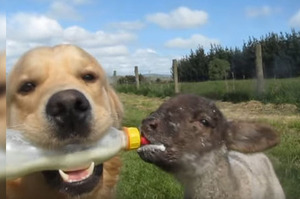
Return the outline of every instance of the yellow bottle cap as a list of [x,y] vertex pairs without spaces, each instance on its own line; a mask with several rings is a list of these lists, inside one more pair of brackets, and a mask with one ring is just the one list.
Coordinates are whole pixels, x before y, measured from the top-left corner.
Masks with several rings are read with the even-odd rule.
[[141,143],[141,138],[140,133],[138,129],[139,128],[131,127],[123,127],[123,131],[127,134],[127,139],[128,141],[126,149],[129,150],[136,149],[140,147]]

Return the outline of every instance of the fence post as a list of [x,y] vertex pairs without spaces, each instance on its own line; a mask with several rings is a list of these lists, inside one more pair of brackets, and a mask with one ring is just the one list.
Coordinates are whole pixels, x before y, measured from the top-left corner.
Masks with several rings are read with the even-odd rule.
[[139,89],[139,79],[138,66],[135,66],[134,73],[135,71],[135,78],[136,84],[136,88]]
[[115,69],[113,72],[112,83],[114,86],[117,85],[117,72]]
[[173,59],[172,61],[173,69],[174,77],[175,91],[176,94],[179,93],[178,77],[178,68],[177,70],[178,66],[178,63],[176,59]]
[[263,93],[264,93],[264,75],[263,71],[262,54],[261,45],[259,42],[256,46],[256,69],[257,85],[257,94],[260,95]]
[[234,92],[235,90],[235,79],[234,72],[232,72],[232,88]]

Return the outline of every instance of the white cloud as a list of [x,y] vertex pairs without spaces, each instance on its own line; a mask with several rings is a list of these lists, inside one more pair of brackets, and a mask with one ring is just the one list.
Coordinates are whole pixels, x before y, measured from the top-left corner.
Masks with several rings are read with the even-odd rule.
[[148,21],[156,24],[163,28],[170,29],[174,28],[179,29],[198,27],[207,23],[208,19],[208,15],[205,11],[199,10],[190,10],[189,8],[185,7],[180,7],[168,13],[157,13],[146,16],[146,20]]
[[133,52],[127,56],[117,56],[112,59],[108,57],[104,57],[99,59],[99,61],[105,69],[108,75],[112,75],[114,70],[116,70],[118,75],[123,75],[127,74],[134,75],[134,66],[139,66],[139,73],[144,74],[154,73],[161,74],[170,74],[170,69],[172,65],[172,59],[175,57],[167,56],[163,56],[159,54],[153,49],[145,48],[147,49],[138,49]]
[[218,44],[220,43],[219,40],[206,37],[202,35],[198,34],[194,34],[189,38],[177,38],[170,40],[165,43],[165,46],[169,48],[175,48],[188,49],[195,48],[199,46],[201,46],[204,48],[209,48],[211,44]]
[[21,13],[14,16],[8,20],[8,25],[7,29],[8,33],[8,39],[16,41],[25,41],[29,43],[41,43],[50,44],[57,42],[65,42],[77,44],[86,47],[105,46],[109,46],[118,45],[130,42],[135,40],[136,36],[133,33],[125,32],[107,33],[101,30],[93,32],[90,32],[81,27],[77,26],[73,26],[63,29],[61,25],[55,20],[48,17],[42,15],[26,14]]
[[117,22],[109,24],[109,26],[115,29],[122,30],[128,30],[130,31],[139,30],[145,27],[145,24],[140,21],[128,21],[124,22]]
[[129,51],[127,47],[123,45],[118,45],[114,46],[101,47],[91,48],[86,48],[87,51],[95,56],[100,58],[101,59],[103,57],[108,57],[123,56],[127,56],[129,55]]
[[[72,2],[76,5],[80,5],[87,4],[92,2],[92,0],[72,0]],[[70,0],[68,0],[68,1],[69,1]]]
[[64,30],[64,34],[63,37],[67,39],[66,40],[73,42],[76,42],[84,40],[92,36],[92,33],[89,32],[83,28],[76,26],[72,26],[70,27],[69,27]]
[[50,6],[50,8],[48,12],[48,14],[51,18],[60,19],[74,20],[78,20],[82,19],[82,18],[72,5],[70,5],[70,3],[59,1],[54,1]]
[[35,47],[42,46],[51,46],[63,43],[70,43],[75,44],[81,47],[98,59],[108,74],[112,75],[113,70],[117,70],[118,75],[133,74],[134,66],[138,65],[141,73],[147,73],[152,72],[168,74],[170,70],[172,59],[167,56],[160,56],[155,50],[147,48],[143,49],[131,50],[126,46],[136,40],[136,35],[129,32],[115,32],[111,33],[100,30],[96,31],[89,31],[79,26],[74,26],[63,28],[57,21],[46,16],[41,15],[27,14],[22,13],[11,17],[8,20],[7,61],[8,72],[23,53]]
[[157,52],[154,50],[150,48],[145,48],[147,49],[137,49],[134,54],[134,56],[142,56],[147,55],[145,56],[152,55],[157,55]]
[[20,13],[15,15],[8,20],[7,27],[7,34],[9,39],[25,41],[32,41],[36,42],[47,41],[57,38],[61,36],[63,32],[63,29],[59,23],[53,19],[43,16],[28,14]]
[[300,28],[300,8],[297,12],[297,13],[294,14],[289,21],[290,26],[294,28]]
[[264,16],[269,16],[275,13],[277,13],[281,11],[281,9],[279,8],[273,8],[269,6],[265,5],[266,6],[256,7],[247,7],[246,10],[246,16],[252,18]]
[[6,16],[1,14],[0,15],[0,30],[3,30],[1,31],[0,32],[0,50],[3,50],[5,48],[6,36]]
[[7,56],[10,57],[14,57],[14,58],[19,56],[31,48],[39,46],[41,46],[37,44],[37,43],[17,41],[12,40],[8,39],[7,42],[6,47],[7,45]]
[[134,34],[126,32],[109,33],[105,33],[104,31],[89,32],[86,30],[80,27],[76,26],[74,26],[64,29],[64,33],[63,37],[65,41],[83,46],[89,47],[102,46],[106,46],[122,44],[130,42],[136,39],[136,37]]
[[[77,5],[81,5],[88,4],[94,1],[95,0],[60,0],[60,2],[65,2],[69,4]],[[45,3],[46,2],[50,2],[48,3],[59,1],[57,0],[33,0],[33,1]]]
[[28,50],[35,47],[41,46],[44,44],[41,44],[23,41],[16,41],[8,39],[6,43],[6,54],[7,58],[6,61],[7,71],[11,70],[10,69],[16,62],[19,57]]
[[69,20],[74,21],[78,21],[83,19],[83,17],[76,9],[83,5],[92,3],[94,1],[92,0],[34,0],[36,1],[45,3],[49,3],[49,8],[47,12],[46,10],[46,15],[54,19]]

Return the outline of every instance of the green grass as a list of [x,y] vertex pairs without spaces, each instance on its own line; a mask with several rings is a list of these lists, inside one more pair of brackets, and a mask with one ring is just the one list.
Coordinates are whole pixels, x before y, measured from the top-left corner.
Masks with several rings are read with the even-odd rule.
[[182,189],[178,182],[170,175],[160,170],[156,167],[150,164],[143,162],[139,157],[135,151],[125,152],[122,156],[123,163],[122,174],[117,189],[117,198],[124,199],[170,199],[183,198],[183,194]]
[[292,121],[285,124],[270,122],[281,134],[281,144],[269,151],[267,153],[272,161],[276,172],[286,194],[286,199],[298,199],[300,195],[300,121]]
[[174,94],[174,84],[172,83],[162,83],[164,84],[156,83],[141,83],[140,86],[141,87],[137,90],[135,85],[133,84],[120,84],[115,86],[115,89],[120,92],[135,94],[142,95],[150,97],[163,97],[170,96]]
[[[212,99],[235,102],[235,103],[244,101],[253,100],[257,100],[261,101],[265,103],[274,103],[278,104],[283,103],[288,103],[297,105],[300,109],[300,78],[291,78],[287,79],[269,79],[265,80],[265,92],[262,96],[257,96],[256,92],[256,81],[251,79],[247,80],[227,80],[227,87],[224,81],[210,81],[202,82],[184,83],[180,83],[180,89],[181,93],[192,93],[204,96]],[[141,84],[139,91],[136,89],[135,85],[117,85],[116,88],[117,92],[132,93],[142,95],[150,97],[165,97],[174,95],[174,83],[165,83],[161,84],[155,83],[147,84]]]
[[[124,152],[122,155],[123,164],[121,177],[117,189],[117,198],[120,199],[177,199],[183,198],[183,192],[181,187],[179,183],[170,175],[160,170],[156,167],[141,160],[135,151],[128,152]],[[125,116],[123,122],[123,126],[138,126],[141,124],[141,120],[147,116],[151,112],[161,104],[162,100],[157,98],[149,98],[141,96],[129,95],[122,95],[122,101],[125,107]]]
[[[120,199],[178,199],[183,198],[183,190],[180,184],[170,175],[152,165],[142,161],[134,150],[122,154],[123,165],[119,183],[117,187],[117,198]],[[278,110],[274,110],[265,114],[270,114],[269,118],[262,117],[258,113],[256,120],[271,124],[281,134],[281,144],[273,149],[267,151],[267,154],[270,158],[274,166],[276,172],[286,194],[286,199],[299,199],[300,193],[300,115],[297,113],[285,113],[285,115],[276,115]],[[125,108],[124,126],[139,126],[142,119],[146,117],[149,113],[155,110],[164,100],[160,98],[150,98],[142,96],[122,94],[120,96]],[[238,105],[233,104],[231,108],[235,112]]]

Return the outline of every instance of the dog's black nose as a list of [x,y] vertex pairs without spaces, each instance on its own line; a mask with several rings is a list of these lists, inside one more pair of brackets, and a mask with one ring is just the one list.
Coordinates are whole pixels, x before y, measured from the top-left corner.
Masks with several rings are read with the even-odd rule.
[[51,96],[46,106],[46,113],[51,121],[54,121],[59,130],[59,137],[65,138],[75,136],[84,136],[89,131],[88,127],[89,119],[91,116],[91,107],[89,102],[86,98],[82,93],[78,91],[73,89],[66,90],[60,91]]

